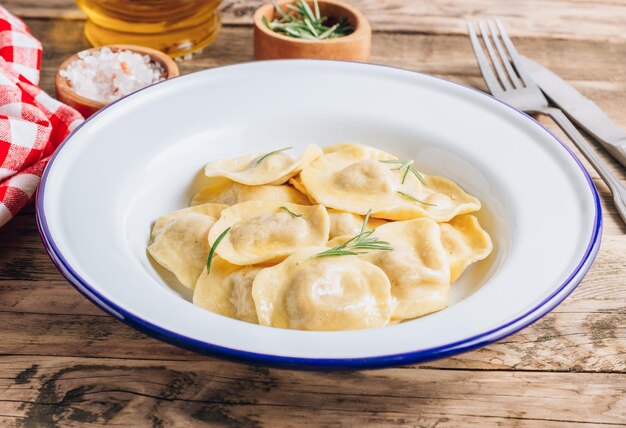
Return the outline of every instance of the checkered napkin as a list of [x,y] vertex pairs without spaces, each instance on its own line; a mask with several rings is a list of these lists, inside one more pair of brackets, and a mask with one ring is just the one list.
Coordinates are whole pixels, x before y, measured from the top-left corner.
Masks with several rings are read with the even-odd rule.
[[63,140],[83,119],[77,111],[55,100],[37,87],[42,50],[40,42],[31,35],[24,23],[0,5],[0,227],[7,222],[30,201],[35,192],[44,169],[51,155]]

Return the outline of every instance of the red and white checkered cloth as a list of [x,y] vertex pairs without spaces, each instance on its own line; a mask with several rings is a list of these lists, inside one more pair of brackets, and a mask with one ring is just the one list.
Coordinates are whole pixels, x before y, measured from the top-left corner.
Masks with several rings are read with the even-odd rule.
[[0,5],[0,227],[7,222],[28,203],[35,193],[44,169],[51,155],[64,139],[83,119],[77,111],[53,99],[38,87],[42,48],[40,42],[30,34],[24,23]]

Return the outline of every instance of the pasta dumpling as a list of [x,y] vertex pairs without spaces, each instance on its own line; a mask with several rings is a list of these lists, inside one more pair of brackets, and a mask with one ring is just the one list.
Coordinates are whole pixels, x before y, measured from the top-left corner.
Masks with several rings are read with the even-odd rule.
[[[359,233],[364,221],[364,217],[359,215],[332,209],[328,210],[330,225],[329,239],[344,236],[353,236]],[[365,230],[371,230],[387,222],[385,220],[370,217]]]
[[287,202],[305,205],[309,204],[308,198],[302,193],[290,186],[286,185],[269,185],[251,186],[227,180],[216,180],[216,182],[206,187],[195,195],[190,204],[192,206],[209,202],[230,205],[248,201],[268,201]]
[[405,220],[423,217],[428,217],[440,222],[445,222],[457,215],[474,211],[480,209],[480,202],[463,191],[458,185],[442,177],[426,176],[412,169],[405,173],[410,166],[410,162],[402,169],[404,162],[385,152],[372,148],[356,145],[348,145],[347,147],[325,154],[305,168],[300,175],[302,184],[312,198],[327,207],[363,215],[371,208],[373,217],[395,220]]
[[296,175],[306,166],[321,156],[323,152],[317,145],[308,145],[300,158],[296,159],[283,151],[277,151],[268,153],[258,152],[231,159],[211,161],[205,166],[205,176],[210,177],[224,177],[239,183],[249,185],[259,185],[270,184],[277,185],[285,183],[292,177]]
[[299,175],[297,175],[289,179],[288,183],[296,189],[296,190],[305,195],[311,204],[318,204],[318,202],[314,199],[311,196],[303,185]]
[[151,234],[151,242],[148,247],[148,252],[156,262],[173,273],[184,286],[193,289],[205,265],[210,249],[207,237],[211,228],[219,217],[226,205],[209,203],[175,211],[161,217],[156,221]]
[[472,215],[462,215],[456,217],[449,222],[441,224],[441,240],[449,261],[451,274],[451,282],[456,281],[467,267],[471,264],[484,259],[492,252],[493,246],[491,238],[481,226],[476,217]]
[[194,304],[221,315],[251,323],[258,323],[255,305],[251,294],[253,281],[262,268],[253,266],[239,266],[231,264],[218,256],[214,256],[211,263],[210,273],[207,274],[206,266],[197,281],[193,296]]
[[[189,207],[162,216],[154,224],[147,250],[155,261],[173,273],[183,285],[193,290],[193,304],[213,312],[234,319],[270,327],[317,331],[351,330],[388,326],[436,312],[449,306],[451,286],[471,264],[487,258],[494,248],[491,239],[472,212],[481,209],[481,202],[444,177],[424,175],[414,168],[412,160],[403,160],[381,150],[350,143],[341,143],[322,148],[310,144],[297,160],[288,154],[288,148],[209,162],[204,169],[208,179],[193,180],[194,190],[201,181],[205,187],[193,197]],[[481,280],[480,275],[466,275],[469,281]]]
[[323,147],[323,153],[326,154],[332,153],[349,147],[358,146],[358,145],[351,143],[338,143],[332,145]]
[[395,305],[392,318],[397,319],[410,319],[443,309],[447,306],[450,287],[450,269],[444,248],[441,242],[441,234],[439,225],[431,219],[423,218],[411,220],[388,223],[379,227],[374,231],[373,235],[382,240],[388,242],[393,249],[389,251],[375,251],[359,256],[382,269],[390,280],[391,290]]
[[379,327],[386,326],[391,317],[392,305],[389,280],[383,271],[374,265],[356,256],[314,258],[327,247],[309,247],[300,249],[276,266],[264,269],[258,273],[253,283],[252,292],[257,312],[259,324],[274,327],[305,330],[346,330]]
[[281,261],[300,247],[325,244],[328,239],[329,231],[329,218],[325,207],[318,205],[300,205],[288,203],[272,202],[249,201],[238,204],[223,210],[221,216],[209,233],[209,241],[211,246],[227,228],[231,228],[216,248],[216,253],[231,263],[239,265],[248,265],[260,263],[268,263]]

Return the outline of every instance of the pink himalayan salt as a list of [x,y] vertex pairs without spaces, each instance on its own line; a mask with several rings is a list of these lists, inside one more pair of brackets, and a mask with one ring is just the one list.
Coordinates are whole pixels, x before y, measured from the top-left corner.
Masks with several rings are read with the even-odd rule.
[[101,102],[110,102],[120,98],[144,87],[155,83],[164,80],[164,71],[161,65],[152,61],[148,55],[142,55],[128,50],[115,52],[105,47],[92,52],[84,51],[78,54],[79,59],[72,61],[65,69],[60,71],[60,75],[67,79],[69,85],[75,93],[84,97]]

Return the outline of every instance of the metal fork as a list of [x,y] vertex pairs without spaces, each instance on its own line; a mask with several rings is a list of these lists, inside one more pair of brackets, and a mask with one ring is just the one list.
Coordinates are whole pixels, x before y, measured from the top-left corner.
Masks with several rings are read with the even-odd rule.
[[468,31],[473,49],[484,79],[493,96],[518,109],[528,113],[544,114],[552,118],[568,136],[592,165],[610,189],[618,212],[622,219],[626,224],[626,186],[622,185],[617,177],[610,171],[591,145],[580,133],[560,109],[550,107],[547,98],[525,70],[520,60],[520,56],[499,19],[494,21],[478,22],[478,28],[489,57],[484,52],[473,24],[468,21]]

